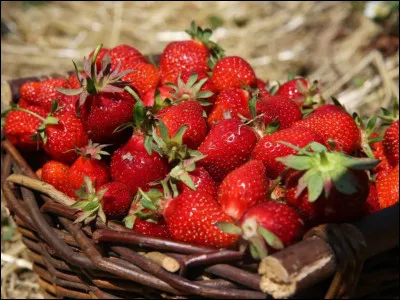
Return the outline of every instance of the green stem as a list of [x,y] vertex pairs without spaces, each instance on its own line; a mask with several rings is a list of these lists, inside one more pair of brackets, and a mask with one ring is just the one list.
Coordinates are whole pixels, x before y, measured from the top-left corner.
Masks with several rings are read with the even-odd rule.
[[326,152],[320,152],[321,163],[323,166],[327,166],[329,163],[329,161],[327,157]]
[[46,121],[46,119],[37,114],[36,113],[26,109],[18,107],[19,108],[14,109],[16,110],[20,110],[19,111],[25,112],[34,116],[40,120],[44,122]]
[[124,88],[129,94],[133,96],[133,98],[137,101],[142,101],[138,95],[131,87],[127,86],[124,87]]
[[91,71],[93,78],[94,78],[96,74],[95,69],[96,65],[96,61],[99,53],[103,45],[104,44],[99,44],[96,48],[92,57]]

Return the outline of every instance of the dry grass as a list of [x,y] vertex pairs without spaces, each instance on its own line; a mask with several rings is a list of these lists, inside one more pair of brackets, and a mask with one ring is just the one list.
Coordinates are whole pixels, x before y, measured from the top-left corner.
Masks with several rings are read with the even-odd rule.
[[[213,39],[221,44],[226,50],[228,55],[239,55],[249,60],[259,77],[266,80],[285,80],[289,72],[321,81],[325,97],[336,96],[351,111],[356,110],[366,114],[376,114],[380,106],[388,106],[394,96],[398,98],[399,58],[398,45],[392,40],[386,44],[376,37],[385,38],[385,28],[365,17],[362,11],[355,10],[350,2],[277,2],[189,2],[121,2],[117,1],[91,2],[50,2],[44,5],[24,6],[19,1],[7,2],[2,1],[2,18],[10,29],[10,33],[2,38],[1,58],[2,62],[2,80],[10,78],[61,72],[72,69],[71,59],[79,61],[84,55],[88,55],[97,44],[103,43],[106,48],[123,43],[134,45],[144,54],[159,53],[169,41],[188,38],[184,31],[193,19],[202,26],[220,25],[214,32]],[[12,263],[4,262],[2,256],[2,298],[36,298],[40,296],[34,276],[24,264],[24,260]],[[16,234],[11,240],[2,243],[2,252],[16,258],[25,259],[26,254]],[[2,205],[2,222],[8,222]]]

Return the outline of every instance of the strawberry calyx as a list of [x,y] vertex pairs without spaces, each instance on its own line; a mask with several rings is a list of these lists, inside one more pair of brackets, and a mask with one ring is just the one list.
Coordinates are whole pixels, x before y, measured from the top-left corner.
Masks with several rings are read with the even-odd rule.
[[380,137],[376,137],[375,132],[377,120],[377,116],[372,117],[365,121],[356,113],[354,113],[353,118],[358,126],[360,130],[361,134],[361,147],[363,152],[370,158],[375,158],[371,146],[372,144],[383,140],[384,139]]
[[253,258],[257,260],[261,260],[268,255],[268,246],[276,250],[280,250],[284,248],[284,245],[280,239],[272,232],[259,224],[255,218],[248,218],[239,226],[233,224],[228,222],[217,222],[215,225],[222,231],[230,234],[237,235],[241,236],[240,247],[240,251],[244,252],[248,247]]
[[79,105],[83,105],[86,99],[90,95],[95,95],[102,92],[119,93],[124,91],[124,87],[130,83],[122,81],[121,78],[127,74],[128,74],[134,71],[130,69],[126,70],[120,72],[121,62],[118,65],[112,72],[111,69],[111,58],[108,52],[103,56],[101,63],[101,70],[97,70],[96,60],[103,45],[101,44],[97,46],[91,59],[84,57],[83,62],[83,75],[78,69],[74,61],[73,62],[76,74],[81,86],[79,89],[74,89],[56,88],[56,90],[63,94],[71,96],[76,95],[80,95],[79,101]]
[[84,175],[84,182],[85,182],[80,190],[76,190],[75,193],[78,197],[79,200],[70,207],[76,208],[82,211],[84,213],[76,219],[74,223],[84,222],[84,224],[87,224],[94,220],[98,215],[102,221],[106,223],[106,217],[104,212],[102,208],[101,201],[108,189],[106,188],[96,192],[96,189],[91,179]]
[[216,43],[210,40],[212,34],[212,30],[208,28],[204,29],[202,29],[199,25],[198,27],[194,21],[192,21],[191,24],[190,29],[186,30],[185,32],[189,34],[193,40],[200,42],[209,49],[210,53],[210,58],[209,56],[208,63],[211,70],[214,66],[216,62],[225,56],[225,50],[220,46]]
[[89,140],[88,145],[82,148],[76,147],[75,152],[79,155],[86,158],[91,159],[101,160],[102,159],[102,155],[111,155],[107,152],[102,149],[109,146],[112,144],[105,144],[93,143],[92,140]]
[[383,120],[385,125],[389,125],[399,120],[399,103],[398,99],[394,99],[393,105],[392,109],[381,108],[381,115],[379,115],[379,118]]
[[125,217],[123,221],[126,227],[132,229],[134,225],[136,218],[140,218],[149,222],[156,223],[160,215],[160,209],[162,205],[162,201],[167,198],[160,190],[156,189],[151,189],[147,192],[144,192],[140,187],[132,203],[133,208],[130,212],[129,215]]
[[177,104],[183,101],[189,100],[193,100],[198,102],[203,106],[208,106],[213,104],[204,99],[206,99],[214,95],[214,93],[210,91],[201,91],[202,87],[209,78],[203,78],[198,81],[198,73],[193,73],[187,80],[186,85],[179,74],[178,81],[178,85],[171,83],[167,83],[165,84],[173,89],[170,93],[174,100],[173,104]]
[[343,194],[348,195],[354,195],[360,187],[351,170],[366,170],[374,168],[379,162],[379,160],[368,158],[356,158],[337,151],[330,151],[323,145],[319,143],[313,142],[308,145],[304,148],[299,148],[287,142],[281,141],[279,142],[299,152],[297,154],[291,155],[285,157],[277,158],[277,160],[292,169],[304,172],[299,180],[295,197],[299,197],[302,192],[307,188],[309,201],[314,202],[319,198],[323,191],[325,192],[325,198],[328,198],[331,190],[334,187]]
[[186,144],[183,144],[183,136],[186,131],[187,127],[186,125],[182,125],[172,137],[170,138],[167,127],[162,120],[158,120],[157,128],[158,128],[160,135],[159,136],[155,127],[153,127],[152,136],[154,143],[151,144],[153,150],[157,152],[161,156],[167,158],[169,163],[176,161],[182,161],[185,159],[201,155],[201,153],[197,151],[188,148]]

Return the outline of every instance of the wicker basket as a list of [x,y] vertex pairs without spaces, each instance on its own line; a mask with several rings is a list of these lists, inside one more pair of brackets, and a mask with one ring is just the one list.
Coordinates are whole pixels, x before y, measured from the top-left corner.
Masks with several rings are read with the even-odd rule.
[[[300,242],[270,256],[259,264],[240,252],[232,249],[212,249],[141,235],[114,222],[103,223],[98,219],[94,225],[84,227],[73,223],[79,212],[62,204],[63,197],[38,180],[33,170],[18,150],[6,139],[2,144],[2,191],[5,199],[28,249],[45,296],[49,298],[78,298],[82,299],[103,298],[208,298],[257,299],[271,297],[268,292],[274,297],[353,298],[398,297],[399,277],[398,261],[399,229],[399,209],[398,204],[351,224],[328,224],[311,229]],[[19,88],[22,83],[29,80],[39,80],[43,78],[26,78],[9,81],[1,86],[9,89],[10,100],[18,101]]]

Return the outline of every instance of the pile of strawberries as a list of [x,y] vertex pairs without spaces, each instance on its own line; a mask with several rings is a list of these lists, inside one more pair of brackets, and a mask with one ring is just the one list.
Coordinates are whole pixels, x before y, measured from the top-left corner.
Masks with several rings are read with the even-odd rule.
[[4,122],[5,137],[27,156],[33,156],[44,161],[36,173],[41,179],[77,201],[73,206],[82,211],[77,221],[88,223],[95,219],[124,221],[126,226],[143,234],[212,247],[238,246],[242,250],[248,249],[256,259],[298,241],[307,228],[326,222],[348,222],[395,204],[399,198],[399,127],[398,114],[383,110],[382,121],[392,122],[383,135],[376,129],[377,118],[363,119],[356,115],[350,115],[340,104],[325,104],[318,82],[309,83],[305,78],[291,78],[283,84],[272,86],[257,77],[249,63],[239,56],[226,56],[222,48],[210,40],[211,31],[193,24],[188,32],[193,40],[170,42],[163,51],[158,66],[148,60],[135,48],[124,44],[108,50],[99,46],[84,60],[80,70],[74,63],[76,73],[68,77],[27,83],[21,86],[19,103],[7,112]]

